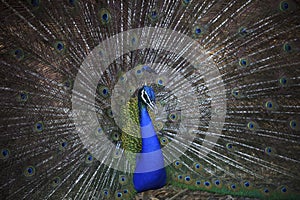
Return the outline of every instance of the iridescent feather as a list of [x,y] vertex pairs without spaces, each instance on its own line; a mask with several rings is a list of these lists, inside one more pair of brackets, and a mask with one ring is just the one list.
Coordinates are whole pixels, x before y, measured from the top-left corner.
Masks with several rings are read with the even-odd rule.
[[[265,199],[300,199],[300,136],[299,66],[300,60],[300,4],[298,0],[167,0],[163,1],[147,0],[120,1],[116,0],[68,0],[63,1],[37,0],[16,1],[12,0],[1,0],[0,5],[1,22],[0,27],[1,80],[0,89],[1,132],[0,137],[0,195],[1,199],[135,199],[142,194],[161,199],[191,199],[228,196]],[[152,88],[155,95],[157,110],[146,109],[151,118],[151,131],[157,135],[156,150],[162,151],[164,167],[153,164],[167,173],[159,185],[145,181],[146,188],[139,189],[141,179],[135,176],[139,166],[145,167],[147,162],[156,163],[150,159],[140,162],[138,155],[142,152],[143,143],[139,103],[139,91],[145,85]]]

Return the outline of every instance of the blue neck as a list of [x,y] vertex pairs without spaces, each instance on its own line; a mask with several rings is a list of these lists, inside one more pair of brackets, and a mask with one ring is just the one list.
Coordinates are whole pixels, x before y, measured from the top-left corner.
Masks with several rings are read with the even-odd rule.
[[152,123],[151,119],[147,110],[147,108],[145,104],[139,102],[138,104],[139,110],[139,118],[140,126],[143,127],[148,125],[148,124]]
[[138,105],[139,109],[139,117],[141,133],[142,141],[142,148],[141,152],[137,156],[136,166],[134,174],[133,179],[134,186],[137,192],[141,192],[153,189],[157,189],[163,187],[166,183],[166,172],[164,166],[164,160],[159,141],[155,131],[150,117],[146,106],[139,101]]
[[139,117],[140,125],[142,141],[142,149],[141,153],[154,152],[152,151],[160,150],[160,143],[158,139],[153,125],[149,114],[145,105],[141,105],[140,107],[139,105]]

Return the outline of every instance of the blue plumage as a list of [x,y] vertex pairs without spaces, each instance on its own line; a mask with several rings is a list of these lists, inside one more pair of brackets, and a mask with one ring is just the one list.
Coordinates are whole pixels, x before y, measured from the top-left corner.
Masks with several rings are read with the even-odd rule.
[[134,188],[139,192],[153,189],[157,189],[163,187],[166,183],[166,171],[164,167],[164,161],[162,152],[160,147],[160,143],[157,136],[150,117],[147,110],[147,107],[154,108],[155,106],[155,94],[152,88],[148,86],[143,86],[139,91],[138,97],[139,117],[140,126],[142,139],[142,148],[141,152],[137,156],[136,166],[133,178]]

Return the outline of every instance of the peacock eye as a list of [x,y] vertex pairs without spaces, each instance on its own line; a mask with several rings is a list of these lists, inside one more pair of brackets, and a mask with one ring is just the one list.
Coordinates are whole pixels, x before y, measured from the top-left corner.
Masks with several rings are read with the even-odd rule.
[[33,166],[29,166],[25,168],[24,172],[23,172],[26,177],[30,177],[35,175],[35,168]]
[[266,187],[264,190],[265,193],[269,193],[269,191]]
[[37,132],[42,132],[44,128],[44,125],[42,121],[40,121],[36,123],[34,127]]
[[143,97],[146,101],[147,100],[147,96],[144,92]]
[[284,51],[287,52],[291,52],[292,51],[292,47],[289,43],[285,43],[283,46]]
[[52,179],[52,185],[51,183],[52,187],[57,187],[61,182],[61,181],[60,177],[56,177]]
[[121,192],[117,192],[116,195],[117,200],[118,199],[122,197],[122,193]]
[[110,23],[111,19],[111,15],[109,10],[104,8],[100,9],[98,16],[99,14],[99,18],[102,24],[106,25]]
[[124,175],[120,175],[119,178],[119,182],[121,185],[125,185],[127,182],[127,177]]
[[295,129],[297,128],[297,121],[295,120],[290,120],[290,124],[289,122],[290,126],[290,128]]
[[245,187],[249,187],[250,185],[250,184],[247,180],[244,184]]
[[282,187],[281,190],[281,192],[286,193],[287,192],[287,188],[286,187]]
[[265,153],[266,153],[270,155],[272,152],[272,148],[270,147],[266,147],[265,149]]
[[22,60],[24,57],[24,51],[20,48],[16,49],[12,52],[12,54],[17,60]]
[[59,148],[60,151],[64,151],[67,147],[68,146],[68,142],[66,140],[62,140],[60,143]]
[[56,41],[53,46],[56,51],[56,52],[61,53],[65,51],[66,46],[65,46],[64,42],[60,41]]
[[207,187],[211,186],[210,185],[210,182],[209,181],[205,181],[204,185]]
[[87,164],[91,164],[93,161],[94,160],[92,155],[90,154],[88,154],[85,159],[85,163]]
[[1,150],[0,159],[7,159],[9,157],[9,153],[10,153],[8,149],[3,149]]

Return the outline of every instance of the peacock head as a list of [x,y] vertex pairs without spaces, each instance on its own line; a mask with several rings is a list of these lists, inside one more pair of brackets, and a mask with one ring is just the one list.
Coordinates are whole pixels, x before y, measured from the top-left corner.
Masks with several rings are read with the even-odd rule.
[[144,85],[139,91],[138,94],[138,98],[139,106],[149,106],[152,110],[156,109],[155,100],[155,93],[151,86]]

